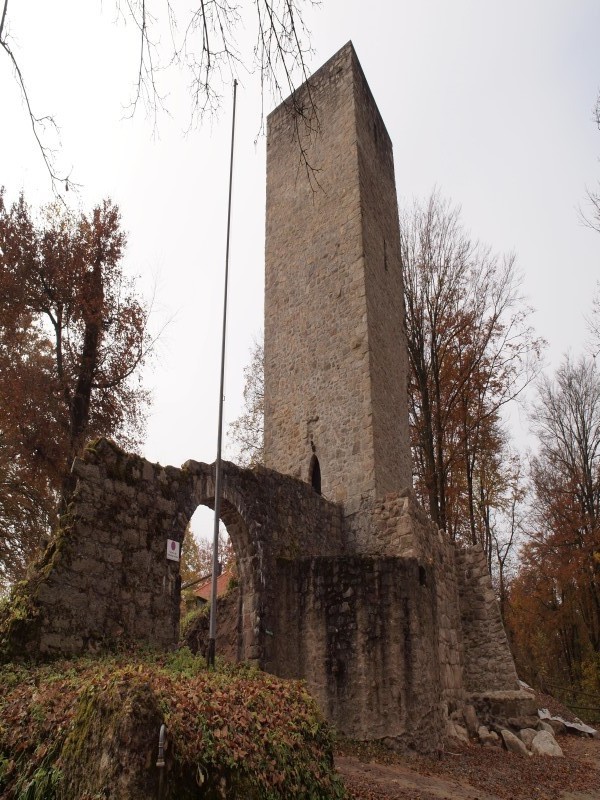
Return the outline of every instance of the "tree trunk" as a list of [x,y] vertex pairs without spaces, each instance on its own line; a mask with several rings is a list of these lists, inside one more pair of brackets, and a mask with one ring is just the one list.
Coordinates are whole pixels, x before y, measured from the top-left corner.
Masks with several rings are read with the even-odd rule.
[[84,328],[83,344],[76,385],[70,404],[69,433],[69,447],[61,500],[61,512],[65,510],[74,486],[74,481],[71,472],[72,463],[83,447],[88,426],[91,400],[95,373],[102,336],[102,317],[104,298],[102,268],[102,253],[100,245],[98,245],[93,267],[89,276],[87,296],[83,310]]

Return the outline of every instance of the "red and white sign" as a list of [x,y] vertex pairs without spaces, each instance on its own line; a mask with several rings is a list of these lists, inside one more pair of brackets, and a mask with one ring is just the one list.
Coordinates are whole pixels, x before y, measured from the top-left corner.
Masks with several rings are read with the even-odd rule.
[[175,540],[167,539],[167,560],[170,560],[179,562],[180,558],[180,543]]

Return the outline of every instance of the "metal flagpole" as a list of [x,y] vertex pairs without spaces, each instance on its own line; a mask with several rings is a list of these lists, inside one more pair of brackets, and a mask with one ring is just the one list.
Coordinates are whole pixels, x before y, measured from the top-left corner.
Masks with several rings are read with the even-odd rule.
[[236,102],[237,80],[234,79],[233,90],[233,109],[231,143],[228,208],[226,246],[222,337],[220,387],[218,423],[217,455],[215,463],[215,487],[213,553],[210,604],[209,642],[207,660],[209,667],[214,669],[216,644],[216,624],[217,582],[219,565],[218,558],[218,548],[221,496],[221,487],[222,471],[221,460],[223,416],[225,354],[229,258],[233,166]]

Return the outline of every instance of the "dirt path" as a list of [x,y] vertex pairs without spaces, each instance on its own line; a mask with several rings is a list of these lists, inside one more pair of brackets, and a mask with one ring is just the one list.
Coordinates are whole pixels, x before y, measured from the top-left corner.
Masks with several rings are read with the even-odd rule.
[[559,742],[565,754],[563,760],[535,757],[526,758],[498,749],[487,749],[477,746],[466,747],[459,753],[446,753],[441,759],[397,754],[375,745],[359,745],[347,743],[339,748],[336,764],[353,800],[600,800],[600,740],[560,737]]
[[343,777],[354,798],[385,798],[419,800],[498,800],[497,796],[484,793],[465,784],[446,778],[421,774],[401,765],[383,765],[374,762],[366,764],[354,757],[341,757],[336,760],[336,767]]

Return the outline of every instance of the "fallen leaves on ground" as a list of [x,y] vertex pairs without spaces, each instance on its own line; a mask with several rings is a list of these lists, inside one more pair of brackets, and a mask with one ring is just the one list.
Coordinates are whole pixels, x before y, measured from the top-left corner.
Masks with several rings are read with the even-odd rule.
[[[482,799],[492,797],[501,800],[558,800],[564,791],[580,792],[590,799],[600,798],[600,740],[567,736],[562,736],[560,742],[566,758],[523,757],[497,748],[485,748],[475,744],[464,748],[454,754],[444,753],[439,756],[423,756],[397,753],[377,743],[338,742],[337,755],[357,758],[367,766],[373,763],[399,769],[396,775],[383,771],[370,773],[369,768],[361,775],[354,770],[342,769],[345,784],[353,800],[440,800],[444,798],[475,797],[478,789]],[[412,773],[407,782],[413,781],[415,774],[425,777],[435,776],[448,781],[448,793],[444,795],[443,782],[432,794],[423,780],[423,788],[407,788],[406,771]],[[473,796],[466,790],[461,794],[460,785],[476,790]]]

